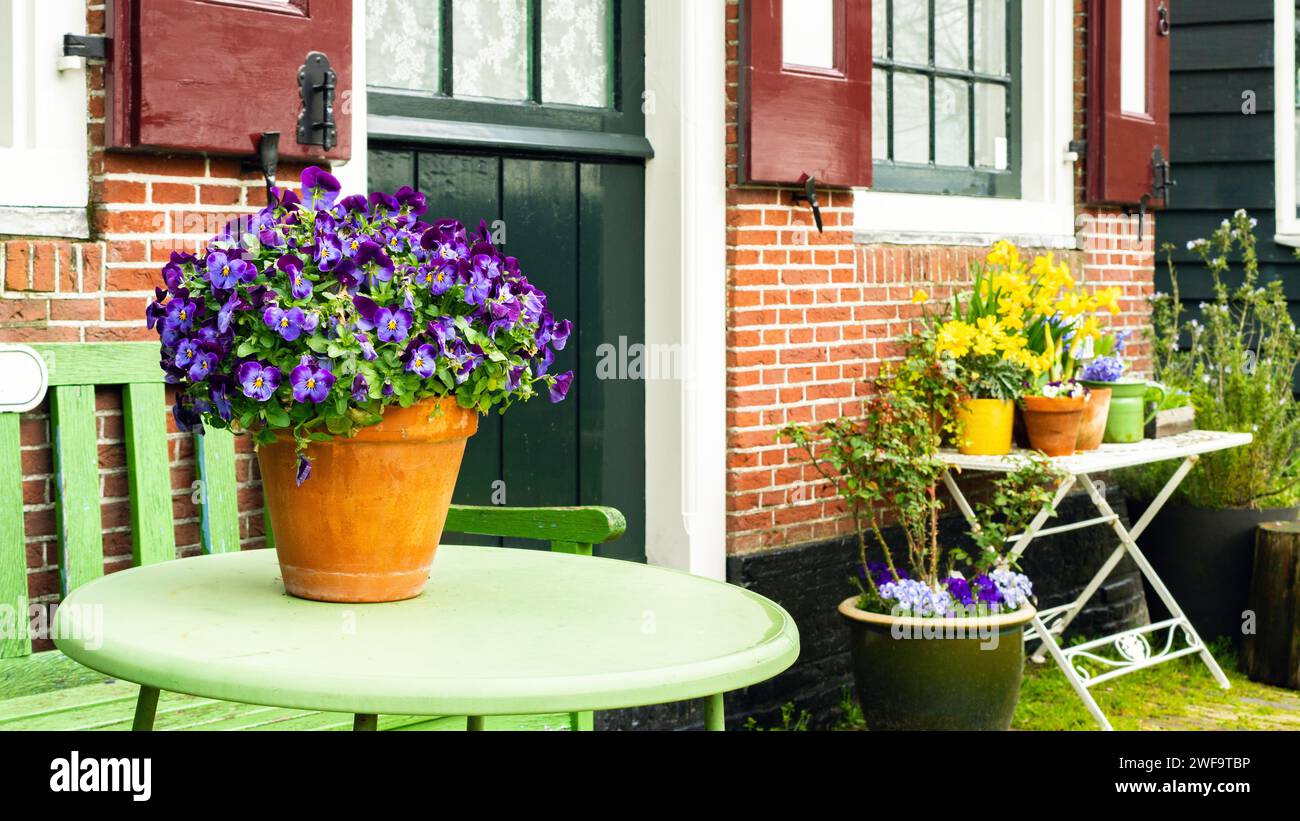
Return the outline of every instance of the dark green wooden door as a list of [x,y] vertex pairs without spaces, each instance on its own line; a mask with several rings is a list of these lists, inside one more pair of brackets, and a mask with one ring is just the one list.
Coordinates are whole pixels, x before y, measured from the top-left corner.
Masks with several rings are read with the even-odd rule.
[[573,369],[576,379],[565,402],[554,406],[542,399],[481,420],[480,429],[468,446],[455,498],[465,504],[539,505],[602,504],[621,509],[629,522],[625,537],[598,549],[603,555],[644,560],[644,386],[640,380],[600,380],[596,365],[602,345],[619,352],[644,339],[644,160],[653,153],[644,136],[644,5],[642,0],[506,0],[492,4],[455,0],[413,4],[367,3],[369,175],[372,188],[386,191],[411,184],[427,194],[431,211],[426,218],[453,217],[471,226],[500,221],[494,236],[548,298],[553,315],[574,320],[575,333],[553,367],[556,372]]
[[598,550],[603,555],[644,561],[644,388],[642,380],[597,379],[596,361],[603,344],[618,350],[620,336],[632,342],[644,339],[644,168],[639,162],[601,163],[545,156],[512,156],[420,150],[379,149],[369,152],[371,188],[390,191],[402,185],[415,185],[429,197],[429,218],[448,216],[475,227],[484,218],[504,235],[503,250],[518,259],[529,280],[546,292],[553,315],[574,320],[575,334],[554,365],[554,371],[575,370],[575,382],[565,402],[553,405],[542,398],[481,419],[479,433],[469,442],[454,501],[467,504],[505,504],[511,506],[601,504],[619,508],[629,521],[625,537]]

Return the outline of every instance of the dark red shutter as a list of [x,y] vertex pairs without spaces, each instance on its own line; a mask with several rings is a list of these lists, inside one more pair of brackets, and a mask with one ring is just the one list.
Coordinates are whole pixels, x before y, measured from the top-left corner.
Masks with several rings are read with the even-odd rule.
[[740,165],[744,182],[797,183],[805,173],[827,186],[868,186],[872,180],[871,98],[871,0],[835,0],[835,70],[785,65],[782,58],[782,4],[787,0],[744,0],[742,11],[742,156]]
[[[350,109],[352,54],[352,0],[117,0],[111,5],[110,29],[113,45],[106,79],[109,147],[144,148],[245,155],[253,152],[251,136],[278,130],[280,156],[298,159],[347,159],[350,154]],[[308,52],[324,52],[337,75],[334,109],[338,143],[328,154],[319,146],[297,143],[297,119],[302,106],[297,74]]]
[[1155,178],[1153,155],[1157,146],[1166,161],[1170,157],[1169,126],[1170,38],[1169,33],[1170,0],[1146,0],[1146,114],[1121,110],[1121,3],[1117,0],[1088,0],[1087,158],[1086,179],[1087,199],[1094,203],[1137,204],[1147,195],[1150,205],[1163,205],[1163,198],[1152,191]]

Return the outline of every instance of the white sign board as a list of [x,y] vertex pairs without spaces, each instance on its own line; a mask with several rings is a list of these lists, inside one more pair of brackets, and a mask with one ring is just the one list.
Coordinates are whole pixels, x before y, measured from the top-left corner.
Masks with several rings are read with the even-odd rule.
[[19,345],[0,345],[0,413],[27,411],[37,406],[44,399],[48,385],[48,370],[42,357],[30,347]]

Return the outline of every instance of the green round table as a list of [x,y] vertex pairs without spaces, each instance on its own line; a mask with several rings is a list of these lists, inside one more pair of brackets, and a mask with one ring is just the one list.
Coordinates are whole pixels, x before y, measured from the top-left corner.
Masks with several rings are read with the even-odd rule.
[[[468,715],[470,729],[481,729],[483,716],[602,710],[706,698],[706,727],[723,729],[722,694],[774,677],[795,662],[799,647],[797,628],[786,610],[752,591],[682,572],[623,561],[528,550],[444,545],[439,548],[426,591],[414,600],[383,604],[330,604],[297,599],[284,594],[275,552],[259,550],[169,561],[118,572],[80,586],[57,608],[55,632],[59,649],[74,660],[107,675],[141,685],[135,728],[151,730],[159,690],[273,707],[354,713],[358,730],[375,727],[376,715]],[[94,624],[103,624],[98,635],[76,636],[76,619]]]

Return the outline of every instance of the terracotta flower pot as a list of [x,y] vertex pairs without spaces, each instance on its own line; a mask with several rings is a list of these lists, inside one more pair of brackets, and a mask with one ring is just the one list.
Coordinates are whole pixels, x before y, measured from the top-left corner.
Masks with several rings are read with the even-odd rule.
[[1011,452],[1014,404],[1011,400],[983,399],[964,399],[957,406],[956,412],[960,432],[957,437],[957,446],[960,453],[968,455],[1004,455]]
[[1107,425],[1107,421],[1111,398],[1111,390],[1107,388],[1090,388],[1090,398],[1085,404],[1076,445],[1077,451],[1090,451],[1098,448],[1103,440]]
[[1026,396],[1021,400],[1026,430],[1031,447],[1041,451],[1049,457],[1066,456],[1074,453],[1087,397],[1056,397]]
[[408,408],[388,406],[380,424],[362,429],[353,437],[311,444],[312,472],[301,486],[296,485],[296,459],[293,440],[282,436],[275,444],[259,446],[258,461],[285,589],[294,597],[333,602],[383,602],[413,598],[424,589],[443,529],[467,439],[477,431],[477,413],[459,407],[453,398],[430,398]]

